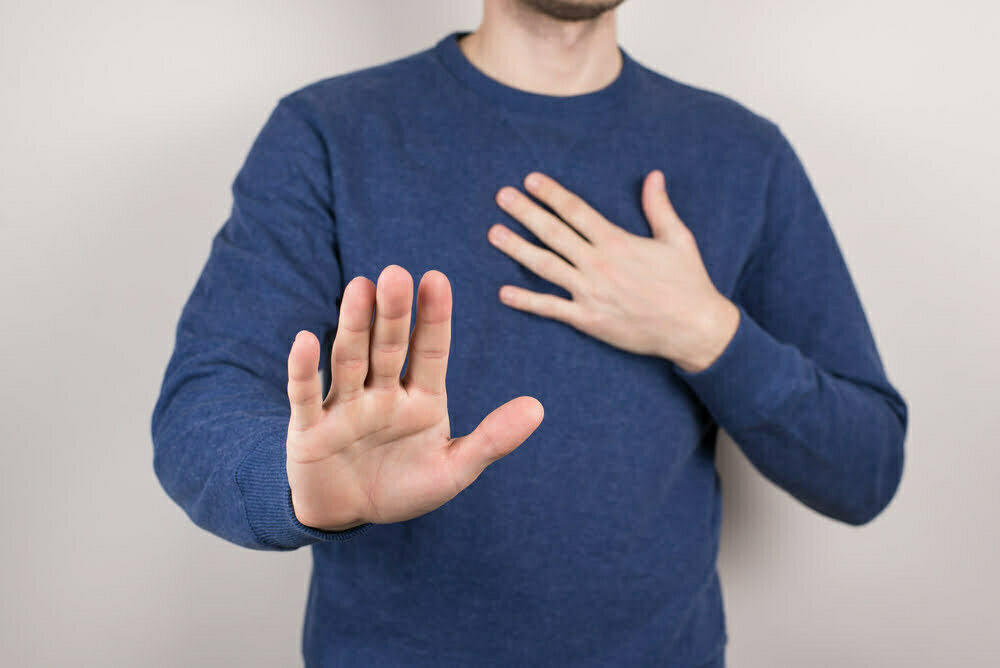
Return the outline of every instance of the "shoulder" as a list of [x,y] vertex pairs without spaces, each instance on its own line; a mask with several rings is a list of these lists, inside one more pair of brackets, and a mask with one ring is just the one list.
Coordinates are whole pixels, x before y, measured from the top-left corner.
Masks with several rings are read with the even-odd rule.
[[779,125],[768,116],[737,98],[714,89],[697,85],[662,73],[643,64],[638,64],[639,78],[641,83],[643,104],[648,106],[648,115],[657,126],[665,131],[681,131],[703,149],[752,154],[764,161],[779,148],[783,138]]
[[421,99],[428,98],[439,74],[433,66],[431,49],[426,49],[399,58],[316,80],[287,93],[280,98],[278,105],[294,110],[308,118],[323,122],[338,121],[343,122],[360,115],[387,113],[391,114],[416,103]]

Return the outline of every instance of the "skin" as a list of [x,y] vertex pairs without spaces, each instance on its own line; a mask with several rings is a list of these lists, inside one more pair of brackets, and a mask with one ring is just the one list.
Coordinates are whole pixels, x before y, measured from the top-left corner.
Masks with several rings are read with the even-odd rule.
[[[497,295],[508,306],[567,323],[585,333],[626,351],[669,359],[688,372],[705,370],[721,353],[736,332],[740,311],[712,284],[691,231],[676,214],[665,189],[663,173],[655,169],[644,179],[641,202],[652,236],[635,235],[613,224],[577,195],[541,172],[532,172],[524,178],[525,193],[509,185],[497,191],[496,203],[549,247],[536,246],[498,222],[488,230],[488,239],[494,246],[536,274],[570,292],[570,299],[504,284]],[[544,210],[532,197],[550,207],[556,215]]]
[[[323,398],[319,340],[309,330],[300,331],[289,352],[287,390],[291,411],[286,447],[286,464],[295,515],[303,525],[338,532],[367,522],[388,523],[409,520],[438,508],[470,485],[486,467],[519,447],[541,423],[545,410],[535,397],[519,396],[493,410],[469,435],[451,436],[445,380],[450,346],[452,299],[450,280],[436,269],[424,273],[417,289],[416,323],[410,331],[413,279],[404,268],[393,264],[382,270],[377,283],[358,275],[344,289],[337,332],[330,356],[332,385]],[[499,286],[498,297],[507,306],[560,321],[622,350],[669,359],[690,373],[706,369],[724,350],[738,328],[739,310],[715,288],[706,270],[693,235],[673,209],[660,170],[652,170],[643,181],[641,199],[652,237],[637,236],[610,222],[583,199],[543,173],[529,172],[523,182],[525,193],[508,184],[498,187],[496,204],[526,226],[547,248],[534,245],[499,223],[483,231],[496,248],[541,277],[566,289],[572,300],[513,286]],[[605,87],[618,76],[622,63],[617,47],[614,8],[623,0],[485,0],[482,24],[458,43],[473,64],[498,81],[528,91],[551,95],[578,95]],[[409,354],[406,376],[399,375]]]
[[[484,0],[482,21],[478,28],[461,39],[458,44],[470,62],[490,77],[502,83],[531,92],[559,96],[583,94],[602,88],[612,82],[620,73],[622,62],[617,46],[615,11],[606,11],[591,20],[566,21],[558,19],[540,10],[543,0]],[[582,1],[571,3],[583,7],[605,6],[607,2]]]

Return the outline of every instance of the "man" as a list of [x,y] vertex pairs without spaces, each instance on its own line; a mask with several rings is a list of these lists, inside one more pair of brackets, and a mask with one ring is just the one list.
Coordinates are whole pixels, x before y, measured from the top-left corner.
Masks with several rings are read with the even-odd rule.
[[198,525],[238,545],[267,551],[311,547],[314,560],[302,648],[308,666],[723,666],[727,636],[716,564],[722,497],[713,458],[718,427],[725,428],[762,474],[819,513],[857,526],[869,522],[890,503],[901,478],[908,405],[888,380],[847,266],[803,166],[777,125],[726,97],[682,83],[644,67],[616,44],[615,1],[485,0],[482,23],[475,32],[453,32],[420,53],[317,82],[281,98],[233,183],[233,207],[179,320],[176,344],[152,418],[156,472],[166,491]]

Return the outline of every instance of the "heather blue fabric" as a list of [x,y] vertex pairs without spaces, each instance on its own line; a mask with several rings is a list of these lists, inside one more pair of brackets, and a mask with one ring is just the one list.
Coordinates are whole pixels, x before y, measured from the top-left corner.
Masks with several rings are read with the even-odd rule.
[[[841,522],[863,525],[882,511],[896,492],[903,466],[908,405],[888,380],[848,268],[802,164],[778,125],[723,95],[680,82],[640,65],[623,48],[624,67],[614,83],[588,94],[557,98],[514,89],[488,77],[464,58],[453,32],[422,52],[306,85],[279,100],[234,180],[232,213],[214,236],[206,263],[180,315],[175,344],[151,420],[155,470],[164,488],[198,526],[242,547],[278,551],[310,546],[314,560],[302,646],[307,666],[723,666],[727,636],[716,564],[721,515],[720,481],[714,465],[716,430],[725,429],[760,472],[804,505]],[[329,389],[328,357],[343,287],[357,274],[374,280],[392,262],[405,267],[417,282],[428,269],[442,270],[451,280],[454,302],[448,393],[453,436],[469,434],[492,409],[521,394],[537,397],[545,407],[545,421],[521,447],[487,468],[472,485],[444,506],[414,520],[329,533],[302,526],[293,515],[285,465],[287,355],[296,332],[308,328],[324,343],[320,366]],[[506,307],[495,296],[504,282],[569,297],[488,244],[486,230],[500,220],[536,244],[540,241],[494,203],[495,191],[536,169],[551,175],[627,231],[650,236],[639,198],[642,179],[650,169],[662,168],[675,209],[695,235],[713,283],[739,306],[741,320],[734,338],[711,368],[687,374],[668,360],[621,351],[563,324]]]

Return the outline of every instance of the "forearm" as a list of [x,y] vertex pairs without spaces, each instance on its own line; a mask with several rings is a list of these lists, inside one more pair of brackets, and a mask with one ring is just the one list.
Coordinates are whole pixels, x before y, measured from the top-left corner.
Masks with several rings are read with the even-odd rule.
[[[322,541],[343,540],[367,531],[365,526],[338,532],[322,532],[300,524],[294,513],[286,465],[286,441],[291,409],[287,393],[289,351],[296,333],[306,328],[325,341],[338,320],[337,301],[341,289],[324,144],[307,117],[311,112],[283,99],[261,130],[233,184],[233,205],[230,217],[214,237],[209,256],[177,324],[175,345],[151,419],[155,471],[166,492],[199,526],[238,545],[263,550],[288,550]],[[320,368],[328,367],[328,350],[321,350]]]
[[830,373],[805,356],[795,346],[782,343],[760,327],[743,309],[737,307],[738,327],[717,358],[710,365],[692,373],[677,365],[677,373],[693,386],[717,422],[732,437],[759,471],[805,504],[826,515],[853,524],[865,523],[882,511],[892,497],[901,478],[907,406],[889,384],[870,385]]
[[198,526],[238,545],[255,549],[278,549],[266,543],[250,523],[245,499],[236,475],[241,463],[259,447],[276,448],[276,443],[265,444],[258,442],[287,427],[287,417],[282,416],[279,396],[263,396],[255,389],[251,377],[242,382],[242,390],[236,391],[245,372],[222,365],[203,365],[195,361],[196,356],[182,344],[165,376],[164,389],[153,413],[152,430],[154,449],[154,470],[165,491]]

